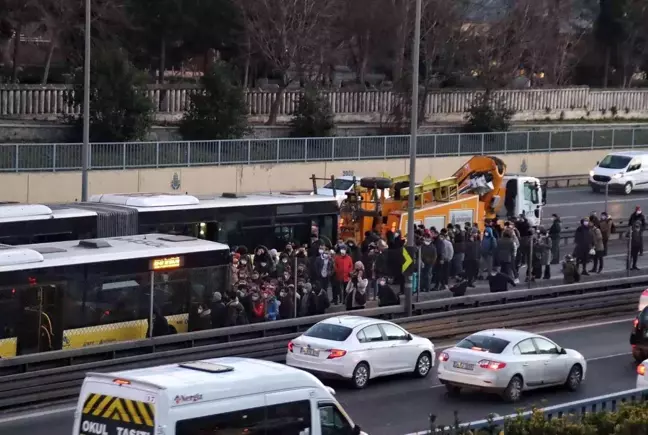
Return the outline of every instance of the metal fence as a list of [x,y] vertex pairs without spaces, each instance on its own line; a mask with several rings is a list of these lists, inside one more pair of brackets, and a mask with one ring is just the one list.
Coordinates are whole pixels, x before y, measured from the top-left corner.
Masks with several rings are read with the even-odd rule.
[[[410,136],[396,136],[337,137],[323,138],[291,138],[161,142],[93,143],[90,152],[92,169],[115,169],[237,165],[310,162],[391,159],[408,157]],[[434,134],[418,136],[417,156],[424,157],[466,156],[484,154],[506,154],[571,151],[597,149],[627,149],[648,147],[648,127],[627,128],[560,131],[542,131],[460,134]],[[36,171],[62,171],[79,170],[81,166],[82,144],[76,143],[54,144],[0,144],[0,171],[9,172]]]

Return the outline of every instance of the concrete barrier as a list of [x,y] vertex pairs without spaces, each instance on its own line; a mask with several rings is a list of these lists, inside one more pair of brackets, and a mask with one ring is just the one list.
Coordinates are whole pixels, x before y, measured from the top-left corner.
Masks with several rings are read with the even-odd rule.
[[[351,171],[358,176],[375,176],[385,172],[392,176],[406,174],[409,170],[409,159],[390,159],[384,160],[317,162],[307,163],[260,164],[149,169],[105,170],[89,172],[89,190],[91,194],[126,192],[188,192],[192,194],[209,194],[219,192],[245,192],[306,190],[312,187],[310,179],[312,173],[319,177],[338,176],[345,172]],[[32,202],[66,202],[79,200],[81,193],[81,173],[77,171],[64,172],[0,173],[0,198],[5,201]],[[541,177],[586,173],[609,152],[602,150],[571,151],[548,153],[526,153],[498,155],[507,165],[509,173],[520,173]],[[442,178],[450,176],[468,160],[469,156],[417,158],[417,179],[428,177]]]

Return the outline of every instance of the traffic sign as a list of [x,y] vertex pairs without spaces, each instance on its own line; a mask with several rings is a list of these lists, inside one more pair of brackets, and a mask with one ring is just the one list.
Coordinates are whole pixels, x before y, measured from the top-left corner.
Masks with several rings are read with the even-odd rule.
[[409,275],[414,272],[415,266],[414,268],[415,262],[414,260],[416,256],[416,248],[412,247],[403,247],[402,254],[403,259],[402,264],[402,271],[403,275]]

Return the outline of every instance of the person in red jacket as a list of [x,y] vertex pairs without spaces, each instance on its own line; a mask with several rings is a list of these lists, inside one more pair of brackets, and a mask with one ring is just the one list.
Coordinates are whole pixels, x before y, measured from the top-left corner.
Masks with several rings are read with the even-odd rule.
[[333,295],[333,304],[343,303],[346,299],[345,290],[350,280],[354,265],[353,260],[350,255],[348,255],[346,246],[340,246],[334,260],[334,284],[332,287]]

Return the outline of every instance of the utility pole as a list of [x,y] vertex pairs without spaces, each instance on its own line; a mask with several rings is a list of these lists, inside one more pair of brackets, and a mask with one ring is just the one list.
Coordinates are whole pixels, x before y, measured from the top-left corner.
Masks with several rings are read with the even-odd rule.
[[82,157],[82,180],[81,201],[85,203],[88,199],[88,173],[90,165],[90,142],[89,138],[90,122],[90,92],[91,44],[91,0],[85,0],[85,34],[84,63],[84,77],[83,100],[83,134]]

